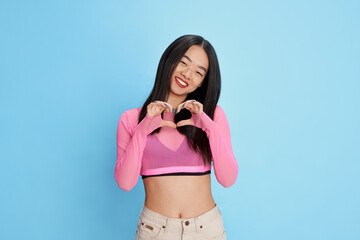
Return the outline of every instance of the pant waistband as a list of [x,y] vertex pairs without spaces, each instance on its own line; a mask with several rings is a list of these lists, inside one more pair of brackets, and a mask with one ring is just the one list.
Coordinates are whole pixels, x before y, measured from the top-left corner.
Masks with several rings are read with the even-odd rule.
[[196,225],[200,224],[200,225],[209,221],[209,219],[213,219],[219,215],[220,214],[221,216],[221,212],[217,204],[215,202],[215,207],[203,214],[199,216],[194,218],[182,219],[174,218],[170,218],[158,213],[153,211],[149,209],[143,203],[142,209],[139,215],[139,217],[142,215],[147,218],[151,218],[151,220],[156,222],[159,224],[163,225],[171,223],[175,223],[182,224],[182,223],[187,221],[196,223]]

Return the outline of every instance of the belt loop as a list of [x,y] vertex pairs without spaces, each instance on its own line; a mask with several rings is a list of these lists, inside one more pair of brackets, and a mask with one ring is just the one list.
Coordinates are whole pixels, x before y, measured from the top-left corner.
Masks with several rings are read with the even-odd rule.
[[194,219],[194,223],[197,235],[198,233],[199,235],[200,229],[200,225],[202,229],[201,222],[201,220],[200,222],[198,217],[195,217]]
[[140,218],[140,214],[141,215],[144,208],[144,204],[143,203],[139,216]]
[[168,225],[169,227],[168,220],[170,218],[166,217],[165,220],[165,225],[163,225],[163,228],[166,228],[162,230],[167,231]]
[[218,205],[216,205],[218,210],[220,214],[221,216],[222,214]]

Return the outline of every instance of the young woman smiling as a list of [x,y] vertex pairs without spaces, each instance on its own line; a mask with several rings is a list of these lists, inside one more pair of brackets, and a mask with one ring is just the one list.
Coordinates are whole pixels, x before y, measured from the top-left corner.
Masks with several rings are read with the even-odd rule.
[[220,210],[212,197],[210,173],[212,165],[217,181],[225,187],[230,187],[235,183],[238,172],[238,165],[233,153],[231,143],[230,130],[227,119],[223,110],[217,103],[220,96],[221,82],[219,66],[215,50],[209,42],[200,36],[194,35],[185,35],[175,40],[165,51],[160,60],[153,89],[142,107],[128,110],[121,115],[118,126],[117,135],[117,161],[115,169],[115,176],[118,186],[125,191],[130,191],[136,184],[141,174],[145,189],[145,202],[140,213],[135,239],[227,239]]

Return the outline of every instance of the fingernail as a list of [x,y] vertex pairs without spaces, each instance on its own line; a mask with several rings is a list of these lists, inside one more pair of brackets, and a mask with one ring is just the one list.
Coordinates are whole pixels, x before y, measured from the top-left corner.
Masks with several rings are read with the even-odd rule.
[[192,100],[192,102],[195,102],[195,100]]
[[168,104],[164,103],[167,108],[168,106]]
[[182,106],[183,109],[185,104],[185,102]]

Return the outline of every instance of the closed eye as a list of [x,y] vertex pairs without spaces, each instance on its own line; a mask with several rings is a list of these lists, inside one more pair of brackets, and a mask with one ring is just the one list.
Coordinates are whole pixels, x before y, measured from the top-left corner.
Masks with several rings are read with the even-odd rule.
[[186,66],[186,63],[184,61],[180,61],[182,64]]
[[199,72],[196,73],[199,74],[200,76],[204,76]]

